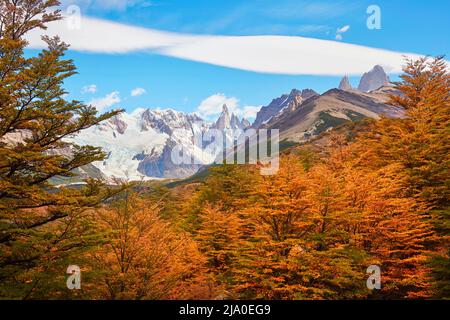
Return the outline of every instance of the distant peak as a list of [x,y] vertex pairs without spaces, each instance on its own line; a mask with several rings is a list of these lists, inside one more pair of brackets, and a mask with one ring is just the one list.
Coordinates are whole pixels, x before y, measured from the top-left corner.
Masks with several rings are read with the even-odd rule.
[[306,89],[300,90],[293,88],[288,96],[287,94],[286,96],[293,97],[300,96],[305,99],[306,99],[314,95],[318,95],[317,94],[314,90],[310,89]]
[[338,88],[341,90],[351,90],[352,88],[347,75],[345,75],[342,79],[340,83]]
[[302,90],[301,94],[303,99],[305,100],[310,98],[311,97],[320,95],[317,92],[311,89],[305,89],[303,90]]
[[299,90],[294,88],[294,89],[291,90],[290,95],[291,96],[295,96],[300,95],[303,93]]
[[226,104],[224,104],[222,108],[222,112],[217,120],[215,124],[215,128],[220,130],[224,130],[225,129],[230,128],[231,119],[228,108]]
[[384,73],[384,68],[380,65],[375,65],[372,69],[372,70],[383,71]]
[[382,66],[376,64],[371,70],[363,75],[359,84],[358,89],[363,92],[369,92],[377,89],[390,83],[390,81]]
[[241,128],[241,123],[238,117],[237,117],[233,112],[231,116],[230,127],[233,129],[237,129]]
[[228,114],[229,112],[228,108],[226,104],[225,103],[222,107],[222,113],[224,113]]

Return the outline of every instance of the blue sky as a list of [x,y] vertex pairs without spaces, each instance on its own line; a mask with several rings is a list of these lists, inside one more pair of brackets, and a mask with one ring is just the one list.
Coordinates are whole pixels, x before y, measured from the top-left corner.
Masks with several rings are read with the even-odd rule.
[[[185,34],[224,35],[234,36],[253,35],[276,35],[299,36],[336,41],[337,30],[344,27],[341,42],[397,51],[431,55],[448,54],[450,47],[449,35],[450,27],[450,1],[390,0],[352,1],[263,0],[229,1],[207,0],[63,0],[63,7],[76,3],[81,9],[82,16],[94,17],[130,25]],[[171,108],[188,112],[195,112],[204,100],[212,96],[206,103],[220,103],[228,100],[243,116],[245,107],[249,116],[253,107],[267,104],[274,98],[294,88],[302,89],[309,88],[322,92],[338,85],[341,76],[311,75],[289,75],[247,71],[176,58],[147,52],[106,53],[75,51],[70,51],[67,56],[75,61],[79,74],[67,81],[66,88],[70,93],[69,97],[87,102],[99,103],[106,109],[120,107],[130,111],[138,107],[151,108]],[[367,16],[366,9],[371,4],[377,4],[381,10],[381,30],[369,30],[366,25]],[[349,79],[356,86],[359,77],[353,76]],[[130,93],[137,88],[145,90],[135,90],[134,96]]]

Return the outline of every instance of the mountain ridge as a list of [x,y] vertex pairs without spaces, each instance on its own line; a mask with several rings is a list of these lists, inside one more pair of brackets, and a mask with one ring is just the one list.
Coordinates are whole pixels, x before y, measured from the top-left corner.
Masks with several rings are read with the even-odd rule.
[[260,111],[258,112],[255,120],[252,125],[255,129],[266,123],[272,118],[282,111],[286,108],[293,108],[297,106],[303,102],[303,101],[319,94],[311,89],[305,89],[301,91],[297,89],[292,89],[289,94],[284,94],[281,96],[272,100],[270,104],[262,107]]
[[336,125],[329,125],[329,122],[341,124],[346,121],[356,121],[365,118],[378,118],[382,115],[390,117],[403,117],[403,110],[399,108],[387,105],[385,102],[388,98],[386,94],[378,90],[373,93],[362,93],[354,91],[348,91],[335,88],[329,90],[323,94],[315,97],[306,101],[293,112],[283,114],[283,116],[268,122],[264,127],[267,128],[280,130],[280,139],[286,139],[297,142],[305,141],[321,133],[334,127]]
[[[198,136],[202,136],[212,129],[217,129],[225,132],[224,137],[228,143],[234,138],[234,132],[242,130],[248,127],[248,121],[241,120],[234,114],[230,114],[225,104],[223,110],[217,121],[213,123],[204,120],[194,113],[185,113],[171,109],[140,109],[130,113],[122,113],[98,125],[85,130],[67,140],[80,145],[91,145],[103,148],[107,155],[106,160],[92,164],[107,176],[124,179],[141,180],[164,178],[182,178],[194,174],[203,165],[212,162],[223,147],[218,141],[204,142],[199,146],[196,140]],[[172,162],[172,153],[176,153],[179,148],[192,159],[192,163],[186,164],[177,164]]]
[[[221,130],[227,144],[234,141],[251,124],[245,119],[239,119],[224,103],[221,113],[215,122],[206,121],[194,113],[186,113],[170,109],[138,109],[129,114],[124,113],[94,127],[87,129],[68,140],[77,144],[102,147],[108,156],[104,161],[95,163],[89,172],[99,172],[104,176],[131,180],[170,179],[186,178],[194,174],[201,168],[212,163],[225,148],[224,144],[214,140],[198,143],[196,136],[209,136],[212,129]],[[389,77],[379,76],[385,74],[381,66],[376,66],[361,78],[361,82],[368,81],[371,85],[386,84],[376,89],[365,92],[351,87],[348,77],[344,76],[338,88],[333,88],[320,95],[312,89],[293,89],[288,93],[274,99],[259,111],[251,128],[256,129],[279,129],[281,141],[304,142],[348,121],[356,121],[366,118],[378,118],[382,115],[390,117],[403,117],[403,110],[388,105],[389,96],[398,92],[385,81]],[[192,159],[192,163],[182,164],[173,163],[173,153],[180,149]],[[369,81],[374,74],[376,81]]]

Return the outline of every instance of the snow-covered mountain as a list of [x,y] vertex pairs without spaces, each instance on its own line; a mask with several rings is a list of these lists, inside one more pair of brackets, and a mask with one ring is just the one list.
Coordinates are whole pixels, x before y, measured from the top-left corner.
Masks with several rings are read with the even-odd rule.
[[233,113],[230,115],[228,108],[226,104],[224,104],[222,108],[222,112],[218,119],[212,127],[212,128],[220,130],[230,129],[235,130],[242,130],[248,127],[250,125],[249,124],[248,120],[244,118],[241,120]]
[[[195,173],[203,165],[212,163],[219,152],[223,151],[223,144],[217,142],[213,139],[209,142],[204,142],[197,140],[213,128],[223,131],[228,142],[242,129],[248,126],[248,121],[243,118],[242,122],[235,114],[230,114],[225,104],[222,113],[217,121],[213,123],[205,121],[195,114],[187,114],[170,109],[162,110],[139,109],[130,114],[123,113],[96,126],[83,131],[69,140],[80,145],[90,145],[101,147],[108,155],[104,161],[92,163],[105,177],[138,180],[153,178],[180,178],[187,177]],[[192,161],[180,164],[173,160],[173,153],[177,150],[182,150],[182,154],[191,157]]]

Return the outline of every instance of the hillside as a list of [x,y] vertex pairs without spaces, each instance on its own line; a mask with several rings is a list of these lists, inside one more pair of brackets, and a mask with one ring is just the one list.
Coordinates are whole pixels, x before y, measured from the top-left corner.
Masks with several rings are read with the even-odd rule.
[[314,97],[306,101],[293,111],[284,113],[270,120],[264,127],[280,130],[280,140],[286,139],[298,142],[305,141],[314,137],[325,131],[329,130],[348,121],[356,121],[367,118],[379,119],[382,115],[394,118],[402,117],[404,113],[401,108],[390,106],[385,103],[388,99],[388,95],[393,92],[386,88],[381,88],[370,93],[362,93],[354,90],[350,91],[346,91],[337,89],[332,89],[319,96]]

